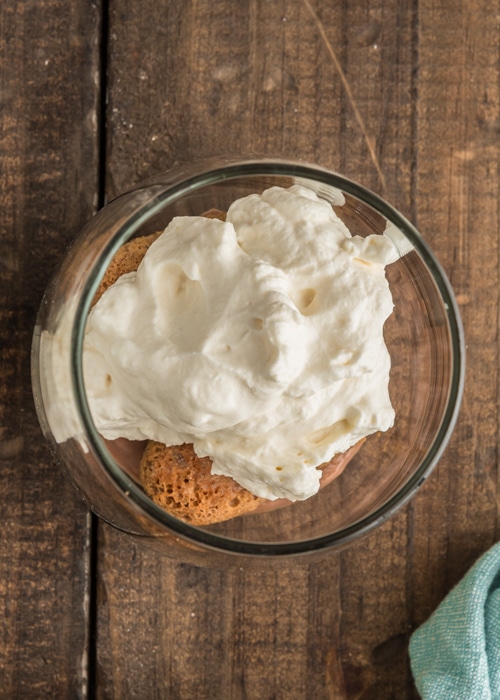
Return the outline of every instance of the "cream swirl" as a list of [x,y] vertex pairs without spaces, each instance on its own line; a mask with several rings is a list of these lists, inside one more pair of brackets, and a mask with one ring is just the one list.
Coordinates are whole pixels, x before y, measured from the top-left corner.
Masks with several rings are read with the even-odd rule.
[[301,185],[285,189],[277,187],[235,201],[228,210],[226,222],[202,217],[176,217],[149,249],[136,272],[125,274],[102,295],[89,316],[84,343],[84,374],[89,403],[97,429],[106,438],[152,439],[169,445],[193,442],[197,455],[212,457],[214,473],[230,476],[258,497],[303,500],[319,490],[319,466],[369,434],[390,428],[395,417],[388,393],[390,357],[383,338],[383,325],[394,307],[383,267],[398,257],[394,244],[384,235],[352,236],[331,205]]

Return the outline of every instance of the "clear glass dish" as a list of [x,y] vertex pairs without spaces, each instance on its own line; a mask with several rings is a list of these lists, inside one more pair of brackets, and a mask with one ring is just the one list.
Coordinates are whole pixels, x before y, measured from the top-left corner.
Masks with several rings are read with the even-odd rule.
[[[281,160],[242,160],[226,158],[177,169],[129,191],[103,208],[84,228],[69,251],[42,302],[34,334],[32,353],[32,378],[34,397],[41,426],[62,466],[93,511],[114,526],[154,544],[172,557],[200,564],[215,565],[241,561],[241,555],[260,560],[302,554],[319,554],[345,545],[384,521],[413,496],[440,458],[456,421],[463,387],[464,365],[464,343],[460,318],[450,285],[435,257],[414,227],[387,203],[369,191],[339,175],[316,166]],[[385,324],[384,334],[391,357],[390,395],[396,414],[394,427],[385,433],[369,437],[341,475],[312,498],[271,512],[247,515],[206,527],[195,527],[182,522],[155,505],[107,449],[92,421],[85,393],[82,369],[82,347],[86,321],[96,290],[115,252],[129,239],[162,230],[176,215],[198,215],[212,208],[226,210],[233,200],[276,184],[287,187],[295,183],[306,185],[332,205],[354,235],[388,234],[400,248],[401,259],[385,268],[394,300],[394,312]],[[345,201],[339,206],[339,190]]]

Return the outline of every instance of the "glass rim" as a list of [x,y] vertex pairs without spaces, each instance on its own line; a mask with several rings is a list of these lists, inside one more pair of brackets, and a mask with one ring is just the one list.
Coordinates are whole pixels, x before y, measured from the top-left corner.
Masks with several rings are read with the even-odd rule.
[[[76,405],[89,442],[109,476],[127,498],[145,515],[166,530],[165,535],[172,532],[180,538],[215,551],[257,557],[280,557],[317,552],[340,547],[367,533],[387,519],[408,502],[431,473],[446,447],[458,417],[465,379],[465,343],[461,318],[452,288],[442,267],[416,228],[401,214],[381,197],[359,184],[341,175],[318,166],[296,161],[266,158],[262,159],[213,159],[199,162],[186,173],[173,180],[176,170],[161,174],[151,180],[133,187],[129,192],[139,191],[143,188],[158,184],[159,190],[121,225],[93,265],[77,305],[71,336],[70,355],[72,385]],[[106,448],[93,422],[87,400],[83,375],[83,343],[87,319],[93,297],[111,259],[122,244],[133,236],[139,227],[163,208],[184,194],[218,182],[237,179],[243,176],[267,176],[298,177],[336,188],[362,201],[395,225],[408,239],[421,256],[437,287],[445,309],[451,344],[452,369],[446,406],[439,428],[431,446],[415,473],[386,501],[372,512],[346,528],[313,538],[289,542],[258,542],[231,538],[185,523],[155,504],[140,487],[117,463]],[[162,534],[151,537],[161,538]]]

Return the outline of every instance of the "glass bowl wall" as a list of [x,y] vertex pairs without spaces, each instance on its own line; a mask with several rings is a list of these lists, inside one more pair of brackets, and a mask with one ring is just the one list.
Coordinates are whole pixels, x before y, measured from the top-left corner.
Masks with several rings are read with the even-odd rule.
[[[130,191],[104,207],[82,230],[48,289],[41,306],[33,341],[32,364],[33,390],[40,422],[57,458],[91,508],[111,524],[134,535],[146,537],[172,556],[199,561],[237,554],[263,558],[324,551],[344,545],[377,525],[406,503],[431,472],[448,441],[457,416],[463,384],[463,340],[460,320],[451,288],[437,260],[413,226],[379,197],[337,174],[306,164],[273,160],[244,160],[226,159],[175,170]],[[400,249],[401,259],[385,268],[394,300],[394,311],[383,329],[392,362],[390,392],[396,415],[394,427],[386,433],[369,437],[341,475],[311,499],[271,512],[244,516],[203,528],[186,525],[153,504],[140,487],[112,457],[96,430],[89,412],[82,375],[82,344],[91,301],[114,253],[129,239],[164,229],[174,215],[200,215],[211,208],[226,210],[235,199],[277,185],[288,187],[293,184],[307,185],[332,205],[354,235],[389,235]]]

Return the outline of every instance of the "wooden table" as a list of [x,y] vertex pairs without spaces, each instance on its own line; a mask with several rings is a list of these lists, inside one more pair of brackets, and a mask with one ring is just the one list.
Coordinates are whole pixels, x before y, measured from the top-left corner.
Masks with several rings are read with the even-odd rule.
[[[1,537],[0,542],[0,698],[167,698],[187,700],[400,699],[417,697],[408,663],[408,638],[470,566],[498,537],[498,398],[500,78],[500,0],[494,0],[193,0],[4,0],[0,7],[0,466]],[[91,516],[58,470],[41,435],[31,398],[29,352],[36,311],[49,277],[78,229],[102,204],[133,183],[187,160],[226,152],[272,154],[302,158],[338,170],[383,195],[419,227],[450,277],[462,312],[468,347],[466,394],[455,433],[436,470],[414,500],[380,528],[345,551],[313,564],[292,561],[259,574],[239,569],[221,572],[171,562]]]

